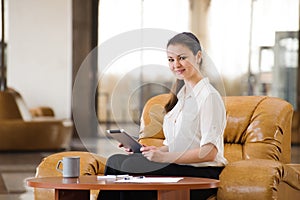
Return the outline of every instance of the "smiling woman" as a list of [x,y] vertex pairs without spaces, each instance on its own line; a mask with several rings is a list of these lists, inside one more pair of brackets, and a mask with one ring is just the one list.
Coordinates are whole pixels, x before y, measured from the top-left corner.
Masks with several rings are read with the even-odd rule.
[[[114,154],[107,159],[104,175],[114,175],[129,174],[138,175],[178,176],[180,177],[189,176],[211,178],[217,179],[227,161],[224,157],[223,133],[226,122],[226,113],[224,104],[220,94],[209,82],[209,78],[204,76],[201,72],[203,62],[201,46],[199,41],[195,35],[190,32],[184,32],[167,39],[166,44],[166,52],[169,62],[169,69],[176,75],[176,82],[174,86],[174,90],[170,90],[171,98],[165,106],[162,127],[165,138],[161,147],[152,146],[145,145],[139,149],[142,152],[135,153],[127,148],[125,149],[130,155],[118,154]],[[132,199],[133,195],[139,199],[151,199],[155,196],[155,192],[149,192],[141,191],[140,196],[134,191],[101,191],[98,198],[99,200],[112,199]],[[191,199],[206,199],[217,192],[214,190],[195,190],[191,192]],[[140,131],[142,134],[146,130],[144,121],[141,120]]]

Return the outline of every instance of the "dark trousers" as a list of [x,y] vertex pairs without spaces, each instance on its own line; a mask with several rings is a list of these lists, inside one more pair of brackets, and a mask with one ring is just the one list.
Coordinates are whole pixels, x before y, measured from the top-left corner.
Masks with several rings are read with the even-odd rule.
[[[150,161],[141,154],[135,154],[129,155],[117,154],[112,156],[108,159],[106,164],[105,175],[120,175],[125,174],[138,175],[142,175],[177,176],[182,176],[197,177],[219,179],[219,175],[223,169],[223,167],[195,167],[187,165],[181,165],[170,163],[159,163]],[[126,200],[128,199],[133,200],[137,199],[150,200],[156,199],[157,191],[140,191],[102,191],[99,193],[98,200],[106,200],[117,199]],[[217,192],[217,189],[208,189],[204,190],[192,190],[190,196],[192,200],[196,199],[198,200],[202,199],[206,199]]]

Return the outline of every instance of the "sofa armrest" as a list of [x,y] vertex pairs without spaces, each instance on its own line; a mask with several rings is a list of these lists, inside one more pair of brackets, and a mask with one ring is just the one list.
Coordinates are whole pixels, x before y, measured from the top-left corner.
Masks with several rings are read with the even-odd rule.
[[285,164],[288,166],[292,168],[300,174],[300,164]]
[[[56,170],[56,166],[58,161],[62,159],[65,156],[80,156],[80,175],[103,175],[106,162],[106,158],[97,155],[89,152],[70,151],[68,152],[62,152],[56,153],[44,158],[38,166],[36,170],[36,177],[62,176],[62,174]],[[35,200],[45,200],[54,199],[54,190],[48,189],[34,188],[34,194]],[[98,195],[99,191],[95,190],[91,190],[91,199],[96,200]]]
[[287,194],[295,199],[296,196],[300,198],[300,176],[299,171],[297,171],[292,167],[277,161],[262,159],[257,159],[253,160],[243,160],[231,163],[226,166],[222,172],[220,176],[220,186],[218,190],[217,198],[229,200],[230,199],[281,199],[281,197],[287,197]]
[[44,158],[37,168],[36,171],[36,177],[58,176],[62,176],[62,174],[56,170],[56,168],[57,162],[66,156],[79,156],[80,158],[80,175],[94,175],[103,174],[104,172],[105,165],[106,161],[106,158],[104,158],[93,153],[87,152],[71,151],[67,151],[69,152],[62,152],[56,153]]

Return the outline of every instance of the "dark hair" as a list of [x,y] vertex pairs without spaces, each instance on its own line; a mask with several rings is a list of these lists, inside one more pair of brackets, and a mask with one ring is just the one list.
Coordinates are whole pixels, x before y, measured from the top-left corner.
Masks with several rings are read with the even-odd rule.
[[[184,45],[185,46],[190,49],[193,53],[195,55],[199,52],[197,51],[202,51],[202,49],[200,43],[198,39],[193,33],[188,32],[184,32],[176,35],[169,40],[167,44],[167,47],[171,45],[180,44]],[[171,90],[171,97],[169,101],[165,106],[165,107],[166,112],[168,112],[173,109],[173,108],[176,104],[178,100],[177,97],[177,95],[180,90],[184,85],[184,81],[182,80],[177,79]]]
[[202,49],[200,43],[198,39],[193,33],[188,32],[184,32],[176,35],[168,41],[167,46],[168,47],[169,45],[180,44],[184,45],[190,49],[193,53],[195,55],[199,52],[197,51],[202,51]]

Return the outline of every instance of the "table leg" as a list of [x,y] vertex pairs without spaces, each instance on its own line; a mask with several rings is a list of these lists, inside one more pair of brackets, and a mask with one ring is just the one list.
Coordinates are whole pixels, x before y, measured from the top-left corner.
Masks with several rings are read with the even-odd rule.
[[175,200],[190,199],[190,190],[188,189],[184,190],[158,190],[157,194],[158,200],[171,200],[169,199]]
[[73,190],[59,189],[55,189],[55,200],[90,200],[90,190]]

